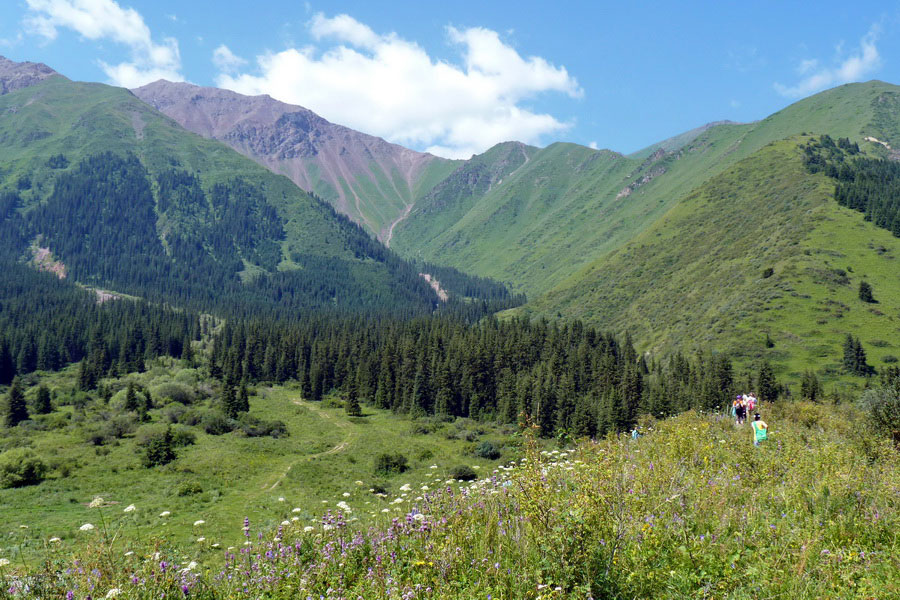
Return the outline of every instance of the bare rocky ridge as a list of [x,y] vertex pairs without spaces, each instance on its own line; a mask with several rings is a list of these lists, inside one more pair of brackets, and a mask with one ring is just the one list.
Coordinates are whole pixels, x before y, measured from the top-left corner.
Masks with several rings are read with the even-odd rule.
[[226,90],[160,80],[132,91],[137,97],[158,109],[187,129],[205,137],[219,140],[277,173],[288,175],[300,188],[314,193],[374,233],[384,236],[387,225],[399,216],[413,200],[416,183],[430,163],[444,159],[411,150],[330,122],[305,108],[280,102],[267,95],[247,96]]
[[15,62],[0,55],[0,96],[5,94],[34,85],[47,78],[59,74],[43,63],[23,62]]

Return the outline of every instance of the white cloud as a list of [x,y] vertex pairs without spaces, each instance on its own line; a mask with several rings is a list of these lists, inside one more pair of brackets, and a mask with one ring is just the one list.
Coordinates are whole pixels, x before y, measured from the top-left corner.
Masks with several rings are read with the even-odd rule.
[[556,67],[540,57],[523,57],[513,48],[502,41],[496,32],[478,27],[464,30],[447,27],[448,42],[460,51],[460,65],[431,58],[423,48],[392,33],[383,35],[345,14],[330,18],[317,13],[308,26],[316,42],[335,40],[317,47],[292,48],[256,57],[256,72],[233,74],[222,68],[216,84],[244,94],[264,94],[306,107],[335,122],[447,157],[467,157],[508,139],[538,144],[544,136],[566,130],[570,125],[549,114],[539,114],[522,105],[524,101],[542,93],[557,92],[576,98],[583,94],[576,80],[562,67]]
[[589,148],[596,150],[598,149],[598,144],[596,141],[592,141],[588,144]]
[[214,50],[212,59],[214,64],[219,71],[228,73],[236,71],[248,61],[234,54],[225,44],[222,44]]
[[800,62],[797,68],[798,74],[806,76],[795,85],[789,86],[778,83],[773,84],[775,89],[779,94],[788,97],[802,97],[829,87],[859,80],[868,76],[881,66],[881,58],[876,46],[879,30],[877,26],[873,26],[869,31],[860,41],[859,47],[849,57],[843,58],[843,45],[839,44],[836,49],[837,61],[832,67],[821,67],[818,59],[806,59]]
[[113,0],[27,0],[29,12],[25,19],[26,30],[52,41],[57,37],[59,28],[72,29],[85,38],[93,41],[107,39],[129,47],[132,60],[113,65],[99,61],[110,82],[125,87],[137,87],[160,78],[178,81],[182,80],[179,48],[176,39],[166,38],[159,43],[153,41],[149,29],[140,14],[132,8],[123,8]]

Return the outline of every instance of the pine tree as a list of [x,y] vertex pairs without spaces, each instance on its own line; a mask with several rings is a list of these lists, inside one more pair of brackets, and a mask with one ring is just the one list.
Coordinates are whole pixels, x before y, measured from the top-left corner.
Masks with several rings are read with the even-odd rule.
[[801,380],[801,397],[812,402],[819,402],[822,398],[822,387],[816,375],[810,371],[806,371]]
[[347,397],[345,405],[346,415],[353,417],[358,417],[362,416],[362,410],[356,388],[356,384],[348,386]]
[[235,393],[234,386],[226,381],[223,387],[221,402],[222,411],[228,418],[235,419],[238,415],[238,410],[237,399]]
[[245,383],[241,383],[236,401],[236,408],[237,412],[250,412],[249,395],[247,387]]
[[48,389],[45,385],[41,384],[38,389],[34,404],[34,409],[37,414],[48,414],[52,411],[52,407],[50,391]]
[[194,354],[192,345],[190,337],[186,337],[182,343],[182,347],[181,360],[185,361],[188,367],[194,367]]
[[13,379],[7,395],[7,408],[5,420],[6,427],[14,427],[23,421],[27,420],[29,416],[23,391],[18,377]]
[[130,412],[134,411],[134,412],[138,411],[139,405],[137,397],[135,384],[133,382],[129,382],[127,388],[124,409]]
[[1,339],[0,341],[0,385],[7,385],[11,383],[16,373],[14,362],[7,346]]
[[876,301],[874,298],[872,288],[870,284],[865,281],[861,281],[859,287],[859,292],[858,292],[860,300],[869,303],[875,303]]
[[167,464],[176,458],[171,430],[168,426],[162,434],[153,436],[148,441],[144,449],[143,463],[147,468]]
[[757,377],[757,387],[758,398],[760,402],[771,402],[777,399],[777,386],[773,368],[768,361],[763,361],[760,367]]

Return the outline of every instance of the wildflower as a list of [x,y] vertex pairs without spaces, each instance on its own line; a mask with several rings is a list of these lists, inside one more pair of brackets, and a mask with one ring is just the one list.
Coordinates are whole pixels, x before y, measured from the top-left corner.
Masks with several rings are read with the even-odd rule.
[[408,483],[405,484],[399,488],[401,491],[406,492],[411,490],[411,485]]
[[310,526],[305,526],[303,530],[304,532],[308,533],[314,530],[314,527]]
[[360,480],[356,480],[355,483],[355,484],[359,486],[364,485],[364,482]]
[[220,544],[219,543],[215,543],[210,546],[213,548],[219,548],[220,546]]
[[126,507],[123,511],[123,512],[127,513],[132,512],[136,510],[136,506],[134,504],[130,504],[130,505]]
[[58,537],[53,537],[48,540],[51,543],[60,543],[61,541],[62,540]]
[[6,558],[0,558],[0,567],[2,567],[6,566],[10,564],[10,560]]
[[186,571],[190,571],[195,569],[198,567],[198,563],[195,561],[191,561],[185,568]]
[[129,552],[125,552],[124,556],[131,556],[135,553],[132,551],[127,551]]
[[283,497],[279,497],[278,500],[280,502],[285,502],[285,498]]
[[86,523],[81,526],[78,528],[82,531],[90,531],[94,529],[95,528],[93,524],[89,523]]
[[202,520],[199,520],[195,521],[193,525],[196,527],[205,524],[205,521],[201,519]]
[[344,497],[350,497],[351,495],[350,493],[346,492],[345,492],[341,495]]
[[298,507],[294,507],[291,512],[294,513],[301,513],[302,511],[302,509]]
[[169,517],[171,514],[171,512],[166,510],[166,511],[161,512],[159,516],[163,518]]
[[199,543],[205,542],[206,538],[204,537],[198,537],[197,540],[198,544]]
[[98,496],[99,497],[95,497],[89,504],[88,507],[91,508],[97,508],[102,507],[104,502],[103,498]]
[[30,528],[26,525],[20,525],[20,529],[27,529]]
[[291,518],[291,522],[294,522],[299,521],[299,517],[295,517],[297,516]]
[[117,597],[121,592],[122,591],[118,588],[111,588],[107,593],[105,597],[108,599]]

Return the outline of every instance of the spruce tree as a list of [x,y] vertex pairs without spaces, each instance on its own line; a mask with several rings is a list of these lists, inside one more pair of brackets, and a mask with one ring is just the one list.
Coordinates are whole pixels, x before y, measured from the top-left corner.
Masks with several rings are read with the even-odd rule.
[[23,421],[27,420],[29,416],[23,391],[18,377],[13,380],[7,395],[7,410],[5,418],[5,423],[6,427],[14,427]]
[[9,350],[6,344],[0,341],[0,385],[7,385],[11,383],[16,373],[15,366]]
[[41,384],[38,389],[34,404],[34,409],[37,414],[48,414],[52,411],[52,407],[50,391],[48,389],[45,385]]
[[247,387],[245,383],[241,383],[238,394],[236,400],[236,412],[250,412],[249,395]]
[[139,405],[137,397],[135,385],[133,382],[129,382],[127,388],[124,409],[130,412],[134,411],[138,411]]
[[149,468],[159,465],[164,465],[170,462],[176,458],[171,430],[171,427],[167,427],[163,433],[152,437],[148,441],[144,449],[143,462],[144,466]]
[[876,301],[874,298],[872,288],[870,284],[865,281],[860,281],[859,292],[858,292],[860,300],[869,303],[875,303]]
[[222,412],[229,418],[233,419],[237,418],[238,414],[237,398],[236,398],[234,386],[226,382],[223,386],[223,389],[221,401]]
[[817,402],[821,400],[823,394],[821,385],[816,375],[812,372],[807,370],[804,374],[801,380],[801,397],[812,402]]
[[760,367],[757,377],[757,391],[760,402],[771,402],[777,399],[777,392],[776,381],[773,368],[768,361],[763,361]]

